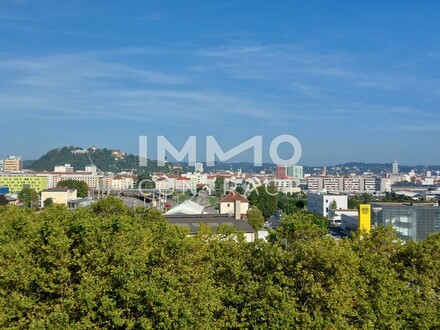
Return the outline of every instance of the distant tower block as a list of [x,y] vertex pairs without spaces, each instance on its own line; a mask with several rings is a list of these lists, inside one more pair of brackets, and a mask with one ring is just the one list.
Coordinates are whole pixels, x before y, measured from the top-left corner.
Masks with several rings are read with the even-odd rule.
[[398,163],[396,160],[392,162],[392,174],[398,174],[399,172]]
[[195,163],[195,172],[203,173],[204,172],[203,163]]
[[328,175],[327,174],[326,164],[324,163],[322,175],[324,176]]

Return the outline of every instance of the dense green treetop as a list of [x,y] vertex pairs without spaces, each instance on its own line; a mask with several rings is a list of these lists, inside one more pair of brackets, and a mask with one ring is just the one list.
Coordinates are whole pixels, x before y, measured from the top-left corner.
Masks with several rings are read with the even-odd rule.
[[31,208],[35,210],[39,208],[38,201],[38,195],[36,191],[34,189],[30,188],[23,188],[18,194],[18,198],[21,203],[27,208]]
[[255,206],[254,206],[247,210],[247,219],[248,223],[252,226],[253,229],[257,231],[263,228],[265,221],[265,219],[261,211]]
[[250,204],[259,208],[263,214],[264,217],[267,218],[273,215],[277,209],[278,205],[278,195],[276,187],[273,185],[265,186],[263,185],[258,187],[251,192],[248,197]]
[[64,180],[60,181],[57,183],[57,187],[66,187],[70,189],[76,189],[77,191],[77,196],[80,197],[87,197],[88,195],[88,186],[86,182],[76,180],[68,179],[69,180]]
[[261,240],[250,243],[246,242],[243,235],[228,227],[220,227],[217,233],[202,225],[196,236],[189,236],[185,228],[169,225],[158,211],[142,208],[130,209],[115,197],[100,200],[92,208],[73,211],[55,204],[43,211],[37,212],[11,205],[0,207],[0,328],[18,328],[80,329],[97,328],[157,329],[410,329],[436,329],[440,327],[440,232],[419,243],[402,244],[390,228],[377,228],[370,234],[360,232],[342,240],[334,240],[324,235],[325,231],[319,220],[304,212],[284,217],[269,244]]

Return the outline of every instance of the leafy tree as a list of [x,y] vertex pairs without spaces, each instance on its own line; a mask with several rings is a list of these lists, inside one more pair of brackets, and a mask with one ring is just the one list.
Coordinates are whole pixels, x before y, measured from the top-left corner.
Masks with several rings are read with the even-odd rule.
[[152,183],[151,176],[152,175],[145,173],[141,173],[143,174],[138,175],[136,183],[136,188],[149,189],[151,189],[155,187],[155,185],[153,181]]
[[70,189],[76,189],[78,197],[87,197],[88,195],[88,187],[87,182],[69,179],[67,180],[63,180],[57,183],[57,187],[66,187]]
[[291,245],[298,240],[306,240],[320,238],[324,236],[328,231],[328,222],[327,218],[311,213],[302,211],[289,215],[283,217],[280,222],[275,232],[270,235],[270,240],[273,242],[278,242],[283,245]]
[[243,195],[245,194],[245,190],[242,188],[244,187],[238,186],[235,188],[235,191],[239,194]]
[[257,231],[261,229],[264,225],[265,219],[261,211],[255,206],[254,206],[248,210],[247,215],[247,219],[249,224]]
[[6,198],[3,194],[0,194],[0,206],[3,206],[8,204],[8,200]]
[[55,205],[40,212],[34,212],[13,205],[0,208],[0,328],[20,328],[81,329],[86,328],[227,329],[438,329],[440,325],[440,234],[431,235],[425,241],[402,244],[391,227],[377,227],[371,233],[359,232],[344,240],[334,240],[324,235],[325,227],[320,217],[304,212],[298,212],[284,217],[268,243],[261,240],[250,243],[246,242],[243,234],[230,227],[220,226],[216,232],[203,225],[195,236],[190,236],[187,229],[169,224],[157,210],[128,208],[115,198],[99,200],[92,208],[71,212],[65,206]]
[[302,193],[292,193],[294,194],[289,193],[285,194],[283,193],[279,193],[278,196],[278,209],[282,210],[285,214],[291,214],[295,212],[303,210],[306,203],[306,195]]
[[336,200],[333,200],[331,204],[331,209],[332,209],[336,210],[337,208],[337,204]]
[[46,208],[52,205],[53,205],[53,200],[52,198],[48,198],[44,200],[43,204],[44,208]]
[[268,186],[260,186],[253,190],[248,197],[249,202],[254,206],[258,207],[262,212],[264,217],[267,218],[274,214],[277,209],[278,203],[278,196],[275,185],[270,185]]
[[222,197],[225,192],[224,181],[225,183],[225,178],[222,176],[217,176],[215,182],[215,186],[216,196],[218,197]]
[[23,188],[18,194],[18,198],[21,202],[27,208],[31,208],[35,210],[37,210],[39,206],[38,203],[38,196],[37,192],[33,189],[29,188]]

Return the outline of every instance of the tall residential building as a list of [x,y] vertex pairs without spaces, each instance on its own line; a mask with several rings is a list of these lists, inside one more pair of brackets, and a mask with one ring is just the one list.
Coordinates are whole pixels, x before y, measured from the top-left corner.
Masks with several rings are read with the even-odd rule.
[[277,166],[275,176],[276,174],[276,178],[281,179],[285,179],[291,177],[293,177],[299,179],[304,179],[303,166],[299,165],[294,165],[292,166]]
[[292,177],[294,177],[298,179],[303,179],[304,177],[303,170],[303,166],[299,165],[295,165],[287,167],[287,176]]
[[12,156],[10,156],[3,161],[3,170],[5,173],[10,172],[17,172],[22,170],[22,161],[20,157]]
[[392,174],[398,174],[399,172],[398,163],[396,160],[392,162]]
[[203,167],[203,163],[195,163],[195,172],[203,173],[204,169]]

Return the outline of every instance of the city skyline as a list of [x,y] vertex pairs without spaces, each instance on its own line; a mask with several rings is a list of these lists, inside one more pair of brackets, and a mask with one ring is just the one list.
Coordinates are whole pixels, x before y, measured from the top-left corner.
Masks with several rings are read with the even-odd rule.
[[[62,3],[47,1],[36,3],[21,0],[0,2],[0,106],[3,137],[0,142],[0,159],[14,154],[25,159],[37,159],[52,148],[72,145],[85,147],[96,145],[138,154],[138,137],[163,135],[180,148],[190,136],[195,135],[202,142],[206,135],[213,135],[225,151],[257,135],[263,136],[265,150],[272,139],[281,134],[289,134],[298,138],[302,146],[302,157],[299,163],[307,165],[336,164],[353,161],[373,163],[391,163],[394,159],[405,165],[434,165],[440,163],[436,150],[440,126],[439,101],[440,41],[438,36],[440,7],[435,1],[426,1],[422,5],[407,1],[396,4],[374,1],[366,3],[340,2],[336,4],[322,1],[311,3],[295,2],[231,1],[206,4],[193,1],[168,3],[156,2],[88,4],[81,1]],[[245,153],[235,161],[251,161],[250,153]],[[204,156],[204,143],[200,144],[199,155]],[[264,161],[270,161],[265,151]],[[151,154],[156,154],[152,143]]]

